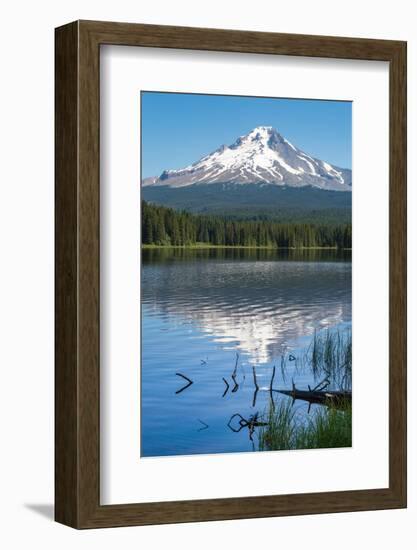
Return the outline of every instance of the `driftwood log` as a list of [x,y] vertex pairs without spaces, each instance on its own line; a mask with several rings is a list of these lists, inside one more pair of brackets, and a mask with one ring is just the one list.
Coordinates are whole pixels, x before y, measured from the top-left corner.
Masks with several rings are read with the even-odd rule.
[[295,400],[304,400],[313,403],[329,405],[330,404],[339,407],[351,403],[352,397],[352,391],[336,391],[316,388],[307,390],[301,390],[296,388],[294,382],[291,390],[275,390],[282,394],[290,396]]

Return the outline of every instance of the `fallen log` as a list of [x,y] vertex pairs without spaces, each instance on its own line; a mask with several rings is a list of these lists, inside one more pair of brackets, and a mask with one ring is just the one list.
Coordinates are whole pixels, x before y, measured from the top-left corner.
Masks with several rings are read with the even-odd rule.
[[303,390],[297,389],[294,384],[291,390],[273,390],[282,394],[287,395],[293,398],[293,400],[302,400],[314,403],[327,405],[331,404],[337,407],[342,406],[346,404],[350,404],[352,399],[352,391],[339,391],[315,389]]

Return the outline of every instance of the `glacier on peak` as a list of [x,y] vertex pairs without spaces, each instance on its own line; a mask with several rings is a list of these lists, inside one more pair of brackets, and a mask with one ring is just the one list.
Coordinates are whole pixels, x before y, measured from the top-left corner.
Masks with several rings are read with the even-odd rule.
[[142,185],[182,187],[198,184],[208,185],[212,183],[249,184],[256,183],[295,187],[310,186],[326,190],[351,191],[351,170],[336,167],[325,161],[313,158],[291,143],[285,138],[272,126],[257,126],[248,133],[237,138],[233,145],[224,145],[190,165],[176,170],[165,170],[159,177],[147,178],[142,181]]

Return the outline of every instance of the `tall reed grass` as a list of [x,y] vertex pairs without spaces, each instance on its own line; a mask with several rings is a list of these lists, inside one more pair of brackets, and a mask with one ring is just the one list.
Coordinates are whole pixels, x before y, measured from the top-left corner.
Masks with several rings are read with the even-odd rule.
[[275,450],[308,449],[350,447],[352,443],[352,416],[351,405],[346,405],[344,409],[329,407],[315,408],[311,415],[303,419],[297,418],[296,411],[292,405],[290,399],[282,399],[275,407],[271,404],[269,408],[265,427],[261,428],[259,434],[259,451]]
[[350,330],[342,332],[338,330],[336,331],[327,330],[319,333],[315,332],[313,339],[306,353],[305,360],[312,370],[315,379],[323,378],[327,378],[333,387],[346,391],[350,391],[352,383],[352,335]]

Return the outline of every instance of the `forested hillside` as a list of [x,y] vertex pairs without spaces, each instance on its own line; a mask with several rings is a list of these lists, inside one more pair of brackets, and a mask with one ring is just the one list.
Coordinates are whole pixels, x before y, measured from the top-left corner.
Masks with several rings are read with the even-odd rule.
[[351,248],[351,224],[282,223],[268,220],[237,220],[219,216],[207,215],[195,215],[190,213],[152,204],[142,200],[142,243],[146,245],[191,246],[200,243],[228,246],[255,246],[285,248],[320,247]]
[[207,185],[194,185],[176,188],[149,185],[142,187],[142,198],[148,202],[180,210],[184,210],[197,215],[209,215],[234,218],[238,220],[258,218],[289,223],[295,221],[299,223],[350,223],[351,217],[351,204],[352,196],[351,192],[329,191],[307,187],[296,188],[287,186],[250,184],[245,185],[221,184],[213,184]]

